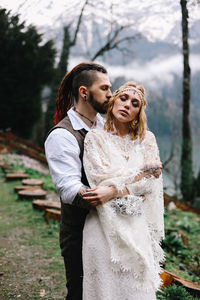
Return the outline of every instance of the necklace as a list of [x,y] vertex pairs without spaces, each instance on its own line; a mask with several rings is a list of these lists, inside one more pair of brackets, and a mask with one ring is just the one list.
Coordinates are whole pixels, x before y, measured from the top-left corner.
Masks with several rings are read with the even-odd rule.
[[96,122],[89,119],[89,118],[78,111],[77,111],[76,107],[74,107],[74,111],[79,114],[79,115],[83,117],[89,121],[90,121],[90,122],[93,126],[95,123]]

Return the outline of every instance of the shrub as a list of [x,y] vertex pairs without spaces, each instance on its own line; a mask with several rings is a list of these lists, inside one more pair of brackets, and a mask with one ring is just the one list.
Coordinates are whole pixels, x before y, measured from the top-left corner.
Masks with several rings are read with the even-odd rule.
[[157,293],[157,300],[197,300],[198,298],[193,296],[188,292],[187,291],[184,287],[180,286],[173,285],[163,289],[163,290]]

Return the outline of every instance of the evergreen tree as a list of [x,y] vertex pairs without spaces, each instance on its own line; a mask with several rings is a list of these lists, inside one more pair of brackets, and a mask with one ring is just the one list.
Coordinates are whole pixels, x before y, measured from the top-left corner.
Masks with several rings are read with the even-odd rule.
[[64,33],[63,44],[59,63],[57,68],[54,74],[54,79],[52,83],[51,89],[51,93],[50,98],[48,104],[47,111],[45,115],[45,132],[47,133],[53,125],[53,118],[55,111],[55,105],[57,96],[58,88],[62,79],[66,73],[67,72],[69,55],[71,44],[69,32],[69,27],[67,26],[65,27],[64,28]]
[[0,77],[0,129],[5,129],[10,128],[15,133],[26,138],[30,137],[34,124],[39,120],[41,113],[41,92],[44,85],[49,83],[53,75],[54,69],[53,69],[55,54],[52,41],[48,41],[43,45],[41,45],[42,39],[42,35],[38,33],[34,26],[25,27],[25,23],[20,21],[18,15],[13,15],[5,9],[0,8],[0,64],[1,68]]

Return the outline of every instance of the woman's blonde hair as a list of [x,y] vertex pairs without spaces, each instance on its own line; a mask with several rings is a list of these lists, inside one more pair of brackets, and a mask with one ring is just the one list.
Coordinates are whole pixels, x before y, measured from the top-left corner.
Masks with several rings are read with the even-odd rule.
[[139,137],[141,142],[143,140],[146,133],[147,127],[147,123],[145,109],[147,104],[145,96],[145,90],[142,86],[138,85],[134,82],[130,81],[121,86],[121,87],[114,92],[112,98],[110,99],[107,107],[106,120],[104,127],[105,130],[109,132],[113,130],[114,128],[113,120],[113,116],[112,112],[114,104],[116,100],[124,90],[132,89],[136,91],[136,93],[138,89],[138,94],[141,101],[141,105],[140,110],[137,117],[137,120],[134,120],[129,123],[130,129],[130,133],[132,140],[138,139],[136,138]]

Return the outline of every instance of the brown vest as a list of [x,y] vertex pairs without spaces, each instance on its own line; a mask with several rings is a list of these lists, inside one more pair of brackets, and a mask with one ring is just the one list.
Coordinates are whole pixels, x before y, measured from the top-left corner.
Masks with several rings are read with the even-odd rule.
[[[73,201],[72,205],[64,203],[61,198],[61,215],[60,238],[60,246],[62,251],[62,255],[65,256],[65,252],[67,251],[67,246],[69,242],[71,233],[73,228],[77,228],[81,235],[87,213],[89,212],[88,207],[81,197],[77,193],[77,195]],[[48,135],[54,130],[58,128],[63,128],[69,131],[76,139],[80,148],[80,159],[82,163],[83,161],[84,139],[87,132],[85,129],[78,130],[74,130],[68,116],[67,116],[58,123],[58,124],[51,129]],[[82,178],[81,180],[84,185],[89,186],[83,167],[82,168]]]

